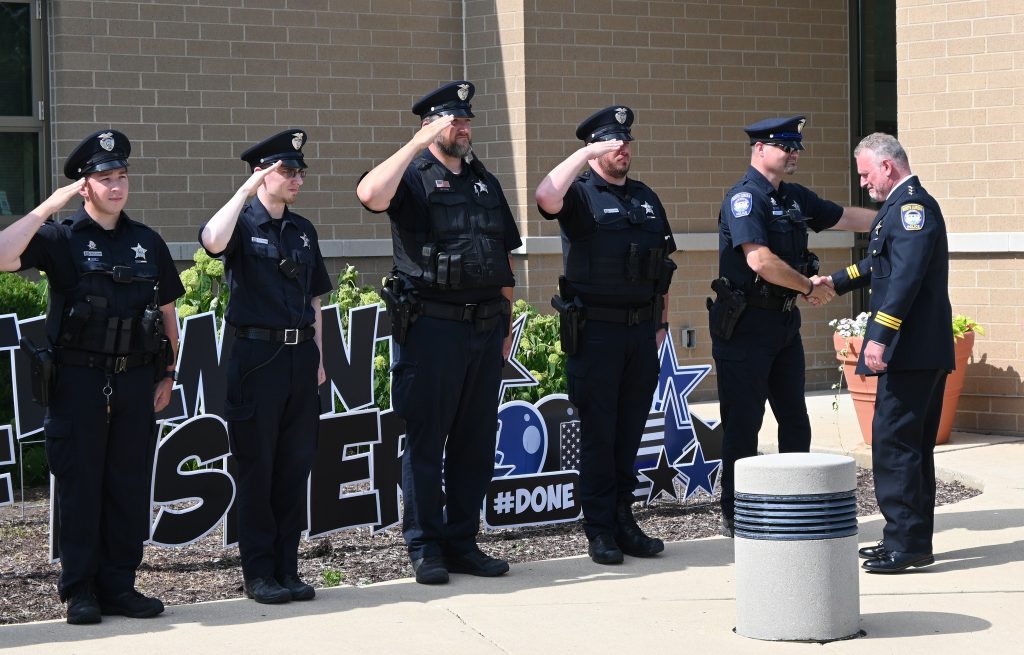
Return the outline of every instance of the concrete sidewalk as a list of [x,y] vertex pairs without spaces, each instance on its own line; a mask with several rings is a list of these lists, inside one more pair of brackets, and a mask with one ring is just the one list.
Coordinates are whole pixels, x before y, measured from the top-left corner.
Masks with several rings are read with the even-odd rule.
[[[509,575],[494,580],[455,575],[449,585],[428,588],[406,579],[359,588],[320,589],[316,601],[268,608],[243,599],[173,607],[157,618],[143,621],[107,616],[100,625],[75,627],[56,621],[0,627],[0,648],[19,653],[137,653],[233,653],[301,652],[443,653],[447,655],[650,652],[683,653],[696,649],[729,653],[912,653],[1014,652],[1024,637],[1024,484],[1024,439],[954,433],[951,443],[936,448],[936,462],[942,478],[959,480],[983,490],[981,496],[936,510],[935,565],[907,574],[888,576],[860,574],[861,627],[866,637],[823,645],[755,641],[735,635],[735,588],[732,541],[721,537],[668,544],[664,555],[650,560],[628,558],[623,566],[601,568],[583,557],[514,565]],[[861,442],[850,399],[842,396],[839,412],[833,412],[831,393],[809,397],[815,450],[850,453],[863,465],[870,460],[870,449]],[[881,534],[881,518],[876,516],[860,520],[860,542],[873,543]],[[769,414],[761,433],[763,451],[772,453],[775,427]],[[691,404],[694,415],[716,420],[717,404]]]

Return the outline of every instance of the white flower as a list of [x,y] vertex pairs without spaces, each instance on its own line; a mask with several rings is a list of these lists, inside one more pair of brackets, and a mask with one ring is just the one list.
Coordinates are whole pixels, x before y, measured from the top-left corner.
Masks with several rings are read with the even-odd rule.
[[844,337],[864,336],[866,329],[868,319],[870,315],[868,312],[861,312],[856,318],[852,319],[849,318],[835,319],[829,322],[829,326],[833,327],[836,333]]

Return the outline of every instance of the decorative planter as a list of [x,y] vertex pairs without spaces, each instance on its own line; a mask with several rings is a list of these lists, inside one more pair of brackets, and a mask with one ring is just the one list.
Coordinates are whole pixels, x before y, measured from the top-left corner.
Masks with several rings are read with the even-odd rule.
[[[842,363],[844,377],[852,399],[864,441],[867,445],[872,443],[872,424],[877,386],[877,377],[858,375],[855,371],[858,359],[863,345],[863,337],[844,337],[838,334],[832,334],[837,359]],[[940,423],[936,438],[936,445],[948,442],[951,433],[961,392],[963,388],[967,364],[973,349],[975,332],[965,332],[963,339],[954,339],[955,357],[955,369],[946,379]]]

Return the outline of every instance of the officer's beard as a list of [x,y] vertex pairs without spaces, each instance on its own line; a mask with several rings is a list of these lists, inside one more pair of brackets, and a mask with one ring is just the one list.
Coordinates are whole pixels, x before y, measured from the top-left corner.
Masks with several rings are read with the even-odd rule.
[[457,137],[453,137],[451,141],[445,140],[443,136],[439,135],[435,141],[435,143],[440,151],[446,155],[453,158],[460,159],[468,155],[472,148],[472,144],[471,139],[467,138],[460,141]]
[[617,153],[613,152],[600,156],[597,161],[597,164],[608,177],[612,179],[620,179],[625,178],[630,169],[631,157],[626,157],[622,163],[616,161]]

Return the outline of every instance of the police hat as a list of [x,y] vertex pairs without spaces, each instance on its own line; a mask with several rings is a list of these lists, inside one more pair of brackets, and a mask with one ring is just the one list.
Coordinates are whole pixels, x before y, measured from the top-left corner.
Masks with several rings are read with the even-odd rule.
[[282,161],[282,166],[302,169],[307,168],[301,150],[307,139],[307,134],[303,129],[292,128],[276,134],[248,148],[240,155],[240,159],[247,162],[254,171],[256,167],[266,168],[278,161]]
[[597,141],[617,140],[632,141],[630,128],[634,120],[634,113],[630,108],[620,105],[605,108],[593,114],[580,123],[576,130],[576,137],[588,144]]
[[91,173],[128,167],[127,160],[131,151],[131,145],[129,139],[121,132],[114,130],[102,130],[92,134],[81,141],[66,159],[63,170],[65,176],[72,180],[77,180]]
[[793,116],[795,117],[765,119],[744,128],[750,139],[750,144],[753,145],[758,142],[783,145],[798,150],[803,150],[802,142],[802,128],[806,121],[805,116]]
[[412,112],[420,116],[421,121],[428,117],[436,115],[473,118],[470,101],[475,93],[475,86],[470,82],[462,80],[452,82],[441,87],[424,96],[412,106]]

